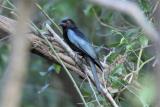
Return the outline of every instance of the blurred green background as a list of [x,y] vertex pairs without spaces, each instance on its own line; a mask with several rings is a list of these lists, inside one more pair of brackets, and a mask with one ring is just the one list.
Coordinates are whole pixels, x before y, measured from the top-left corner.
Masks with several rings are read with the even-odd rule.
[[[144,35],[142,30],[135,24],[133,19],[130,17],[117,11],[107,9],[93,4],[85,0],[38,0],[37,2],[43,9],[57,24],[65,17],[70,17],[75,21],[78,26],[95,45],[99,46],[104,45],[102,46],[110,48],[114,51],[108,56],[107,62],[110,66],[113,65],[112,69],[109,74],[108,79],[108,87],[112,87],[114,89],[121,90],[127,83],[123,78],[128,74],[136,70],[137,62],[139,56],[142,64],[148,59],[152,58],[153,54],[150,50],[152,48],[150,40]],[[73,107],[79,107],[83,106],[83,105],[72,83],[69,79],[67,75],[59,65],[55,64],[53,65],[61,72],[55,72],[49,75],[43,76],[42,73],[46,72],[48,68],[53,63],[48,61],[43,58],[33,54],[30,54],[30,61],[28,67],[28,75],[23,92],[22,104],[20,105],[23,107]],[[121,92],[113,93],[114,100],[122,107],[149,107],[153,104],[154,94],[154,89],[152,69],[152,60],[150,62],[144,65],[144,66],[135,77],[134,82],[126,87],[128,88]],[[97,107],[97,103],[89,86],[87,82],[83,82],[83,80],[79,77],[76,74],[72,73],[82,92],[86,100],[89,107]],[[4,72],[6,67],[9,60],[9,55],[11,48],[9,41],[5,40],[1,41],[0,39],[0,78],[2,78]],[[45,23],[50,23],[48,19],[43,15],[41,11],[37,9],[32,18],[34,23],[43,31],[45,31]],[[137,3],[147,17],[151,18],[153,7],[149,0],[131,0],[136,3]],[[101,104],[105,107],[111,107],[110,103],[103,97],[99,95],[98,98]],[[3,8],[0,14],[12,18],[14,18],[10,10]],[[10,8],[14,8],[10,4],[10,2],[14,4],[16,3],[13,1],[3,0],[3,5]],[[101,60],[108,55],[108,51],[103,49],[99,55]],[[126,59],[121,63],[116,61],[121,55]],[[43,88],[49,83],[50,85],[49,87],[39,94],[38,92]],[[142,47],[143,51],[141,56],[138,55]],[[51,24],[53,28],[59,34],[58,30]]]

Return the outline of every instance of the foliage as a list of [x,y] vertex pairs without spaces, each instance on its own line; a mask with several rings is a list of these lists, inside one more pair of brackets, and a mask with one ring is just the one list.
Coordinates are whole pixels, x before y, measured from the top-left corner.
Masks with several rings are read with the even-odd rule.
[[[154,93],[151,92],[154,90],[153,78],[151,73],[151,65],[154,58],[150,52],[149,53],[149,48],[152,47],[151,41],[147,38],[143,32],[143,30],[138,27],[131,18],[123,14],[116,11],[104,9],[104,8],[91,4],[87,1],[65,0],[39,0],[38,3],[47,14],[58,24],[62,18],[68,16],[74,19],[77,23],[77,24],[95,45],[104,45],[104,47],[112,48],[112,50],[109,54],[104,48],[99,55],[102,61],[107,56],[108,71],[107,86],[114,97],[116,101],[122,107],[139,107],[143,106],[148,107],[153,104],[153,99]],[[22,106],[26,107],[30,107],[39,106],[39,107],[48,106],[48,107],[52,106],[58,107],[63,106],[67,107],[77,106],[74,102],[79,101],[80,103],[79,97],[74,100],[76,94],[71,97],[70,92],[74,86],[68,83],[64,83],[67,77],[64,73],[62,68],[58,65],[54,65],[57,71],[50,75],[44,75],[46,76],[38,75],[42,72],[46,72],[51,63],[46,61],[39,57],[31,54],[31,58],[30,63],[28,69],[28,78],[24,90]],[[97,103],[94,97],[89,85],[73,73],[74,76],[77,81],[78,85],[81,86],[81,90],[86,100],[89,107],[96,107]],[[0,41],[0,77],[2,77],[5,67],[8,62],[8,58],[10,50],[10,45],[5,43],[7,41]],[[50,21],[42,14],[41,10],[37,10],[33,17],[34,23],[43,31],[45,31],[45,23]],[[148,17],[151,13],[151,3],[147,0],[138,0],[137,3]],[[105,106],[110,106],[109,102],[105,100],[102,96],[98,95],[98,99],[101,104]],[[40,94],[37,93],[46,82],[52,84],[45,91]],[[4,10],[0,13],[9,17],[13,17],[10,11],[3,9]],[[4,5],[11,8],[7,0],[3,0],[5,1]],[[57,29],[54,25],[51,26],[60,34]],[[146,84],[152,84],[153,86],[149,86]]]

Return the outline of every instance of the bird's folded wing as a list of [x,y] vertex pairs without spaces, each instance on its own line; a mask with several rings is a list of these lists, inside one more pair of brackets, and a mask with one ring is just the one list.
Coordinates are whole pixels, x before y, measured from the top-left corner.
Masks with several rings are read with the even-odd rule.
[[68,30],[67,34],[69,39],[71,43],[75,45],[78,49],[82,50],[83,52],[94,59],[97,59],[97,57],[94,49],[88,41],[86,41],[78,35],[72,30]]

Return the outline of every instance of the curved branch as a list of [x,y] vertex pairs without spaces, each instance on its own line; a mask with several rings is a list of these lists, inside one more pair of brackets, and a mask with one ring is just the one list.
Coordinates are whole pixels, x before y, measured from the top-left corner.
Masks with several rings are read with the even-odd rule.
[[[76,56],[75,54],[70,48],[53,30],[49,28],[49,26],[48,25],[48,29],[54,37],[53,37],[51,42],[52,42],[53,47],[57,50],[58,50],[57,53],[68,69],[75,72],[82,77],[86,78],[85,74],[86,74],[90,77],[93,83],[95,84],[94,79],[92,74],[88,68],[85,64],[82,64],[82,61],[78,58],[74,56]],[[46,58],[48,60],[50,60],[56,63],[60,63],[56,56],[53,55],[52,52],[49,47],[47,43],[43,39],[32,33],[28,33],[24,35],[26,35],[29,42],[30,40],[31,44],[31,52],[35,53],[36,54]],[[14,31],[16,21],[13,20],[6,17],[0,15],[0,31],[2,31],[8,34],[9,34]],[[114,100],[111,95],[106,88],[104,88],[101,84],[101,87],[103,91],[103,95],[110,101],[113,106],[114,107],[118,107],[118,106]],[[1,36],[0,34],[0,39],[6,37],[6,35],[2,34]],[[68,53],[65,53],[64,48],[67,52]],[[82,73],[83,70],[85,73],[84,75],[83,71]],[[78,62],[78,67],[77,65]],[[69,53],[69,57],[68,55]]]
[[[51,52],[48,45],[46,45],[48,44],[44,42],[46,41],[36,35],[32,33],[27,33],[27,36],[26,34],[28,41],[32,42],[31,43],[31,52],[35,54],[39,55],[45,58],[46,59],[56,63],[59,63],[56,57],[50,54]],[[0,39],[4,38],[9,35],[10,36],[9,34],[13,32],[17,22],[14,20],[1,15],[0,16]],[[69,70],[74,71],[80,75],[80,76],[85,77],[84,73],[82,72],[81,71],[79,67],[77,67],[75,62],[65,53],[60,53],[65,49],[62,49],[53,39],[52,44],[53,44],[55,49],[60,50],[58,54],[59,54],[61,58],[64,62],[64,63]]]

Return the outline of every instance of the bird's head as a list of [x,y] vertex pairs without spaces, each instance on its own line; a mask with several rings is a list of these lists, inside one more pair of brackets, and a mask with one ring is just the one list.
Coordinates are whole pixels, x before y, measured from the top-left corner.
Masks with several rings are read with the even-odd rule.
[[59,25],[64,29],[71,28],[76,28],[76,25],[72,19],[68,18],[63,18],[65,19],[62,19]]

